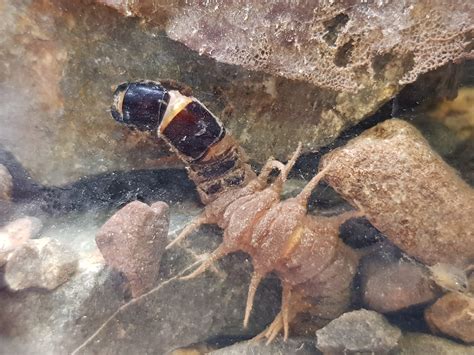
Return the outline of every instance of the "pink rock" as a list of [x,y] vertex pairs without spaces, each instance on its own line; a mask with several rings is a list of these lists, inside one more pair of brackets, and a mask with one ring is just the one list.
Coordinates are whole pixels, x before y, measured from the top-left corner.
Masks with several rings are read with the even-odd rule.
[[107,264],[121,272],[126,276],[130,284],[133,297],[137,297],[151,289],[156,283],[158,276],[160,260],[166,246],[169,223],[169,206],[163,202],[157,202],[149,206],[137,200],[128,204],[116,213],[101,227],[96,236],[96,242]]
[[32,288],[40,288],[52,290],[69,280],[76,270],[78,261],[75,253],[66,248],[55,239],[45,238],[29,240],[19,248],[13,251],[8,260],[5,270],[5,280],[11,290],[17,291]]
[[4,265],[7,261],[9,254],[13,251],[21,246],[30,239],[35,237],[42,228],[42,223],[38,218],[32,217],[23,217],[12,222],[0,229],[0,266]]
[[437,293],[432,284],[427,270],[420,265],[409,261],[393,259],[388,260],[378,256],[370,256],[363,260],[361,268],[361,277],[362,299],[367,308],[383,313],[394,312],[416,305],[427,303],[433,300],[437,297]]

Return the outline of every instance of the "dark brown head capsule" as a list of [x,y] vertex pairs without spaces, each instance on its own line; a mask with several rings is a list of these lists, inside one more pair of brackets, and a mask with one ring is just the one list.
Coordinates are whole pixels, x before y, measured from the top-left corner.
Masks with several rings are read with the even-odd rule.
[[140,81],[138,82],[124,83],[118,86],[115,91],[113,103],[111,109],[111,114],[116,121],[133,126],[141,130],[155,130],[161,122],[166,111],[170,98],[168,92],[160,83],[151,81]]
[[218,119],[201,103],[197,99],[183,95],[178,90],[168,90],[158,82],[148,81],[139,81],[119,85],[114,94],[114,101],[112,107],[112,116],[119,122],[134,126],[141,130],[153,130],[158,128],[158,134],[188,160],[196,160],[202,157],[210,147],[222,138],[225,131]]
[[196,183],[202,201],[206,203],[216,198],[219,193],[228,188],[245,185],[255,175],[246,161],[245,155],[233,138],[226,132],[221,122],[202,103],[192,96],[183,95],[180,91],[166,88],[160,82],[146,81],[138,81],[119,85],[114,94],[114,99],[111,112],[115,120],[136,127],[141,130],[157,130],[158,136],[165,140],[169,145],[187,165],[190,178]]

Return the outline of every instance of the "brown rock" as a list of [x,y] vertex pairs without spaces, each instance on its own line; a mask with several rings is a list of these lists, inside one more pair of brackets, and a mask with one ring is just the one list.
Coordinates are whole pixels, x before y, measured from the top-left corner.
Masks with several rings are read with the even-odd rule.
[[38,218],[32,217],[23,217],[12,222],[0,229],[0,266],[4,265],[7,261],[9,254],[13,251],[21,246],[29,240],[37,236],[42,227],[42,222]]
[[474,347],[460,344],[456,342],[443,338],[421,333],[405,333],[399,341],[400,355],[416,355],[420,354],[441,355],[470,355],[474,354]]
[[124,273],[130,284],[133,297],[140,296],[156,285],[161,257],[166,246],[169,223],[169,206],[163,202],[157,202],[150,206],[138,201],[134,201],[128,204],[111,217],[101,228],[96,235],[96,243],[108,265]]
[[6,168],[6,167],[0,164],[0,202],[5,201],[10,201],[13,185],[12,178],[9,172]]
[[383,313],[398,311],[412,306],[426,303],[435,299],[437,294],[433,288],[428,274],[426,268],[413,262],[394,258],[385,258],[379,254],[369,256],[363,259],[361,266],[361,289],[363,301],[367,308]]
[[337,149],[326,155],[320,165],[320,169],[327,169],[325,180],[350,203],[364,211],[367,219],[393,243],[409,255],[427,264],[445,263],[464,268],[474,257],[474,230],[472,220],[474,213],[474,190],[457,175],[456,171],[446,164],[430,147],[426,141],[414,127],[408,123],[397,119],[392,119],[381,123],[352,140],[344,147]]
[[40,239],[30,240],[22,246],[14,251],[9,257],[5,270],[5,280],[11,290],[17,291],[29,288],[42,288],[52,290],[69,280],[71,276],[75,273],[77,266],[77,256],[71,251],[55,240],[48,238],[42,238]]
[[429,308],[425,312],[425,318],[432,331],[444,334],[461,340],[467,343],[474,343],[474,299],[471,295],[452,292],[445,295]]

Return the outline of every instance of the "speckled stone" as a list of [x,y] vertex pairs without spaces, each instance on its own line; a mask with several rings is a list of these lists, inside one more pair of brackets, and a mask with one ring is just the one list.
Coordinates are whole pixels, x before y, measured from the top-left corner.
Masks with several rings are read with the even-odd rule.
[[407,122],[396,119],[391,119],[379,124],[353,139],[348,144],[329,153],[324,157],[319,169],[327,169],[324,179],[339,193],[354,206],[363,210],[367,219],[394,244],[407,254],[426,264],[447,263],[463,268],[474,258],[474,229],[471,224],[474,214],[474,189],[461,179],[454,169],[447,165],[439,155],[433,151],[417,129]]
[[317,347],[325,354],[371,354],[375,353],[380,354],[387,354],[392,350],[396,348],[401,334],[401,330],[393,326],[381,315],[375,312],[362,309],[362,310],[349,312],[332,321],[326,326],[316,332],[317,338]]

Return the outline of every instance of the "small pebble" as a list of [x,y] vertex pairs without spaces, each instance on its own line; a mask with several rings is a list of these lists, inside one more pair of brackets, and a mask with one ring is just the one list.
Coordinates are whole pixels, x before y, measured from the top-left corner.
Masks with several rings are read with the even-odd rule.
[[11,290],[16,291],[32,288],[39,288],[52,290],[69,280],[76,270],[78,261],[75,253],[65,247],[54,239],[45,238],[30,240],[12,252],[8,260],[5,271],[5,280]]

